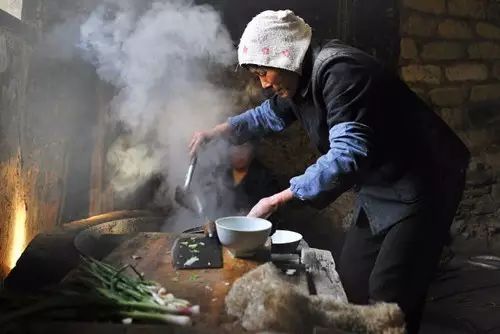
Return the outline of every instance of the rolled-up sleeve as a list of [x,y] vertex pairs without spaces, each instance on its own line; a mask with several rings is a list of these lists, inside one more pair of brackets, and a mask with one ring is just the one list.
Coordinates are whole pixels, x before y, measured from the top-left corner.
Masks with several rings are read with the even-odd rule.
[[276,96],[272,98],[265,100],[262,104],[239,115],[233,117],[229,117],[227,121],[232,130],[233,142],[242,143],[251,139],[261,137],[273,132],[278,132],[282,131],[287,127],[295,120],[295,116],[291,110],[290,106],[286,101],[282,101],[279,97]]
[[359,182],[362,175],[369,167],[373,159],[375,130],[374,122],[376,95],[370,70],[354,62],[344,61],[332,64],[323,71],[318,79],[323,89],[323,99],[327,114],[326,116],[329,132],[330,149],[322,156],[301,175],[290,179],[290,187],[296,198],[308,201],[318,207],[323,207],[333,201],[344,192],[350,189]]
[[329,133],[330,149],[326,154],[322,156],[312,165],[308,167],[302,175],[292,178],[290,182],[292,191],[296,197],[302,200],[312,201],[321,200],[326,196],[330,202],[332,201],[344,192],[348,190],[356,183],[358,174],[369,161],[371,145],[370,140],[372,130],[364,124],[353,122],[344,122],[332,127]]

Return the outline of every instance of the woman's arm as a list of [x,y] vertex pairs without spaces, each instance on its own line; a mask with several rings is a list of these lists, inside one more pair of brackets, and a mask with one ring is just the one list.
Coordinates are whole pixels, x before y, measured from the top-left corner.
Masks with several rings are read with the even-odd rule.
[[323,100],[326,108],[330,147],[327,153],[322,156],[301,175],[290,179],[290,188],[274,195],[263,199],[250,211],[249,216],[266,217],[270,215],[281,205],[295,198],[309,202],[318,207],[323,207],[335,200],[339,195],[353,187],[359,181],[361,174],[370,166],[374,147],[373,104],[376,90],[373,85],[370,69],[354,62],[345,61],[328,66],[319,76],[319,83],[323,88]]
[[291,105],[285,99],[281,99],[276,95],[273,97],[266,100],[259,106],[249,110],[239,115],[229,118],[227,122],[231,128],[233,137],[236,143],[242,143],[250,139],[255,138],[262,137],[270,133],[283,131],[287,127],[296,119],[291,108]]
[[372,133],[371,129],[362,123],[352,122],[343,122],[333,127],[330,131],[330,148],[328,152],[319,158],[315,163],[308,167],[302,175],[295,177],[290,180],[291,190],[296,198],[303,200],[321,202],[325,204],[325,199],[331,202],[343,193],[351,188],[357,183],[360,173],[368,166],[370,159],[372,145],[371,140]]
[[291,187],[269,197],[263,198],[253,207],[248,216],[266,218],[276,211],[280,206],[295,198],[305,201],[310,201],[317,206],[322,207],[330,203],[343,193],[351,188],[357,182],[359,173],[366,167],[369,162],[371,142],[370,144],[371,130],[364,124],[353,122],[344,122],[333,127],[330,131],[330,150],[322,156],[301,175],[290,179]]
[[227,121],[220,124],[209,130],[195,132],[189,145],[190,154],[192,155],[197,151],[198,147],[206,142],[219,137],[226,137],[231,139],[236,143],[243,143],[253,138],[261,137],[273,132],[280,132],[290,125],[296,119],[290,103],[286,100],[276,96],[266,100],[260,105],[241,114],[233,117],[229,117]]
[[327,119],[329,130],[330,150],[322,156],[301,175],[291,179],[290,184],[294,196],[300,199],[320,203],[324,205],[334,200],[340,195],[354,186],[359,180],[362,173],[369,167],[373,153],[374,141],[374,130],[373,121],[376,105],[376,89],[373,84],[371,69],[352,61],[343,61],[328,66],[319,77],[320,82],[323,87],[323,98],[327,112]]

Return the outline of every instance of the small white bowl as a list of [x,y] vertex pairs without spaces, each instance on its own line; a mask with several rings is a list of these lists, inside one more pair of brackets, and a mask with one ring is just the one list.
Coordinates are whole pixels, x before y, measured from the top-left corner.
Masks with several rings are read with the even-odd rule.
[[296,251],[299,244],[303,237],[301,234],[293,231],[285,230],[276,230],[274,234],[271,236],[272,246],[272,251],[279,253],[292,253]]
[[272,224],[265,219],[240,216],[236,216],[232,217],[226,217],[218,219],[215,221],[218,238],[222,245],[228,248],[233,255],[237,257],[245,257],[253,255],[255,251],[262,247],[265,243],[270,234]]

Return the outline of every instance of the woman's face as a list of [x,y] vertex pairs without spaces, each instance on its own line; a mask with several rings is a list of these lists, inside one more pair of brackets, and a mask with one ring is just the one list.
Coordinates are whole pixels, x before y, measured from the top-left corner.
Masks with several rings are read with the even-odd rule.
[[249,67],[250,72],[258,76],[263,89],[272,89],[274,93],[275,93],[281,97],[288,98],[292,98],[296,94],[299,82],[299,76],[297,73],[281,69],[266,67],[257,67]]

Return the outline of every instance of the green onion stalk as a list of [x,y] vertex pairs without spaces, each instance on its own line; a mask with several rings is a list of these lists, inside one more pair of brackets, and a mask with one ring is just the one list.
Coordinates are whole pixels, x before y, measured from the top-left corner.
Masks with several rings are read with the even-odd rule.
[[[21,296],[5,291],[0,292],[1,307],[0,326],[11,322],[18,321],[26,317],[44,320],[60,319],[75,320],[103,320],[122,319],[125,324],[134,321],[168,323],[184,326],[192,325],[191,316],[199,314],[199,306],[193,305],[187,300],[176,298],[171,294],[167,294],[165,289],[155,282],[144,280],[143,276],[131,265],[126,265],[118,268],[92,258],[82,256],[79,268],[69,279],[57,288],[43,294],[32,296]],[[128,277],[124,272],[130,267],[136,274],[137,278]]]

